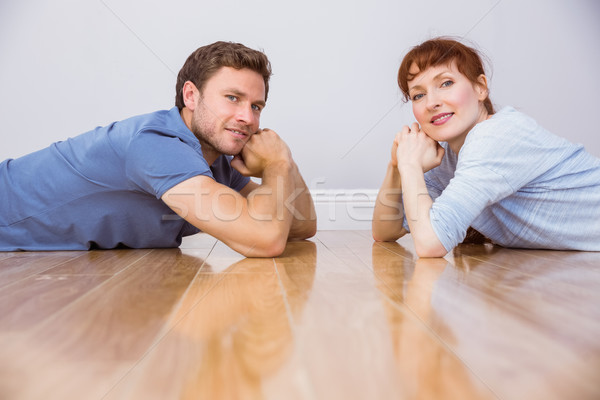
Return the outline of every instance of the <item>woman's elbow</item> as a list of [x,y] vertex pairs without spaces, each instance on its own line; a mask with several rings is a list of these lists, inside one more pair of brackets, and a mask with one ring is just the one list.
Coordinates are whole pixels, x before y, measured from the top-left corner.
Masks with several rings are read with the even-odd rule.
[[381,235],[380,233],[372,232],[372,236],[374,241],[379,242],[393,242],[397,240],[402,236],[398,235]]
[[418,257],[423,258],[440,258],[445,256],[449,252],[440,244],[415,243],[415,250]]
[[375,225],[372,228],[372,236],[375,242],[392,242],[396,241],[406,234],[408,232],[403,228],[398,231],[396,230],[392,232],[388,230],[382,229],[378,229]]

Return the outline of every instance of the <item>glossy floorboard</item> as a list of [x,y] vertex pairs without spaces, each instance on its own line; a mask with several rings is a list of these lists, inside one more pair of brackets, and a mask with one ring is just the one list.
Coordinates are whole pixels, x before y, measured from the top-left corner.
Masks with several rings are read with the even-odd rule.
[[309,241],[290,243],[282,257],[267,259],[246,259],[204,233],[186,239],[180,249],[29,253],[0,253],[0,399],[373,399],[600,399],[600,253],[517,250],[484,245],[461,246],[443,259],[416,259],[409,237],[396,243],[374,243],[367,231],[322,231]]

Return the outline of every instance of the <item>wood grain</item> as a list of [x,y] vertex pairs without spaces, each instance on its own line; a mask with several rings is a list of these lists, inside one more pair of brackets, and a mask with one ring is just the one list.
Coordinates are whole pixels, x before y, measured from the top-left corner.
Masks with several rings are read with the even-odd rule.
[[600,399],[600,253],[508,249],[490,245],[461,245],[443,259],[418,259],[409,236],[394,243],[374,243],[369,231],[320,231],[312,240],[289,243],[282,257],[248,260],[205,233],[185,238],[180,249],[121,250],[80,252],[0,253],[0,398],[13,400],[48,399],[431,399]]
[[20,252],[18,253],[0,253],[7,256],[0,258],[0,288],[4,287],[17,281],[39,273],[68,261],[85,255],[85,252]]

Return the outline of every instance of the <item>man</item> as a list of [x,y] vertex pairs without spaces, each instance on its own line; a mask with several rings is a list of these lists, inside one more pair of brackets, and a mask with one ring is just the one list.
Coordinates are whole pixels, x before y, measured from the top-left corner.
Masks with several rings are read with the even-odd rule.
[[[128,247],[133,248],[178,247],[182,237],[203,230],[246,256],[263,257],[277,256],[283,252],[287,240],[308,238],[316,233],[316,219],[312,199],[287,146],[272,129],[259,129],[260,114],[266,103],[271,67],[265,54],[235,43],[218,42],[200,48],[191,54],[179,73],[176,86],[176,108],[135,117],[101,127],[17,159],[4,160],[0,166],[0,250],[56,250]],[[262,178],[260,184],[250,181],[249,176]]]

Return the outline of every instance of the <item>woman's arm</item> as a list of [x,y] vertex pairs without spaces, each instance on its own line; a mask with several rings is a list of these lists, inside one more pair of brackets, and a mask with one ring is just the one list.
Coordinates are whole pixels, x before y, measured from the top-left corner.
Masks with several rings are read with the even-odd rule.
[[402,189],[400,175],[396,165],[391,161],[388,165],[385,177],[376,200],[372,223],[372,234],[375,241],[395,241],[407,233],[403,226],[404,212],[402,201]]
[[398,169],[397,154],[399,132],[394,139],[391,151],[391,159],[388,165],[385,177],[377,197],[372,222],[372,234],[375,241],[395,241],[407,233],[403,226],[404,215],[404,211],[402,203],[402,190],[400,176]]
[[443,257],[447,252],[433,229],[430,218],[430,212],[433,202],[428,192],[425,181],[424,173],[440,164],[444,155],[444,150],[437,142],[427,136],[415,122],[410,129],[406,125],[397,136],[398,144],[397,156],[400,179],[402,183],[403,201],[407,221],[414,241],[416,253],[420,257]]

